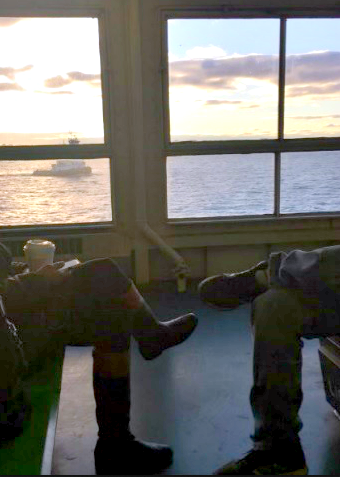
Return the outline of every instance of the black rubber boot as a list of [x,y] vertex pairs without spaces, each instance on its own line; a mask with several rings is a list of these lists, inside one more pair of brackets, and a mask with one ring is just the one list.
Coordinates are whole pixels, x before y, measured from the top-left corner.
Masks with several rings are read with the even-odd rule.
[[215,471],[213,475],[299,475],[308,475],[308,470],[304,453],[299,440],[295,442],[283,442],[275,445],[269,450],[251,450],[242,458],[235,460],[229,462]]
[[248,302],[256,298],[259,294],[264,292],[266,288],[258,284],[255,277],[257,271],[267,269],[268,265],[268,261],[263,261],[249,269],[238,273],[222,274],[209,277],[205,279],[199,284],[198,289],[201,300],[210,306],[221,309],[232,309],[237,307],[243,303]]
[[198,321],[196,316],[192,313],[181,316],[165,322],[159,322],[148,305],[144,302],[142,306],[133,312],[133,335],[138,343],[141,355],[147,360],[151,360],[159,356],[164,350],[177,345],[185,341],[192,333],[196,327]]
[[171,465],[173,453],[170,447],[164,445],[139,441],[132,435],[129,429],[130,415],[130,376],[114,378],[105,378],[94,372],[93,381],[94,393],[96,404],[96,414],[99,430],[98,434],[99,438],[94,451],[96,475],[136,475],[155,474],[160,472]]

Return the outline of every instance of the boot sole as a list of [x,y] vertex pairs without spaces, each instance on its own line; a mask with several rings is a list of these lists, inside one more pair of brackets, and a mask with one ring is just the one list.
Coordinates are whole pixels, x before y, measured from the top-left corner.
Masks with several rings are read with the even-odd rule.
[[[280,474],[276,474],[279,475],[293,475],[291,476],[298,475],[308,475],[308,469],[306,466],[305,468],[299,469],[292,471],[288,472],[284,472]],[[254,475],[266,475],[256,471],[254,471]]]

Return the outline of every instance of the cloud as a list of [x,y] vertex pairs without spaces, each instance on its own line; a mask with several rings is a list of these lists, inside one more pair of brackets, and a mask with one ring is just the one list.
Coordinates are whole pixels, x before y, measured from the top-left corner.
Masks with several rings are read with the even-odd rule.
[[[265,81],[277,85],[278,81],[278,57],[274,55],[249,54],[251,55],[236,56],[220,58],[186,59],[169,63],[170,87],[179,87],[190,86],[207,90],[236,90],[240,79],[251,79],[259,81]],[[332,95],[340,93],[340,52],[325,51],[323,52],[314,52],[296,55],[288,55],[286,63],[286,83],[289,96],[322,95]]]
[[[320,85],[292,86],[287,86],[287,91],[286,95],[289,97],[306,96],[306,95],[310,96],[314,95],[318,96],[321,95],[325,96],[328,95],[332,95],[340,93],[340,83]],[[320,80],[321,82],[326,80]],[[340,70],[339,73],[340,75]]]
[[236,89],[236,78],[254,78],[269,81],[273,83],[277,83],[277,72],[278,58],[274,56],[253,54],[251,55],[213,59],[202,59],[184,60],[172,62],[169,66],[170,72],[170,85],[176,87],[190,85],[205,89]]
[[9,91],[24,91],[24,90],[19,84],[15,83],[0,83],[0,92]]
[[67,73],[69,77],[70,78],[75,81],[78,81],[91,82],[100,80],[100,74],[88,74],[76,71],[75,72],[71,72]]
[[73,82],[72,81],[70,78],[64,78],[63,76],[59,75],[45,80],[44,83],[44,85],[48,88],[59,88],[69,84]]
[[22,18],[4,17],[0,17],[0,27],[9,27],[15,24],[16,23],[20,22],[22,19]]
[[289,119],[306,120],[313,120],[328,119],[326,120],[334,119],[338,119],[340,118],[340,114],[335,114],[337,115],[333,115],[307,116],[289,116]]
[[69,94],[71,95],[75,93],[71,91],[34,91],[37,93],[43,94],[56,95],[60,95]]
[[76,71],[72,72],[68,72],[66,77],[60,75],[50,78],[46,79],[44,82],[45,87],[50,88],[61,88],[65,86],[69,85],[75,82],[81,82],[88,83],[88,85],[95,87],[100,87],[101,85],[100,78],[100,74],[88,74]]
[[246,101],[236,100],[218,100],[212,99],[214,100],[208,100],[204,101],[204,106],[237,106],[241,108],[242,109],[251,109],[260,107],[260,104],[251,103]]
[[208,106],[212,106],[229,105],[237,105],[242,103],[242,101],[237,101],[219,100],[206,100],[204,104]]
[[0,67],[0,76],[4,76],[8,78],[9,79],[15,79],[15,76],[20,73],[31,70],[33,67],[33,65],[27,65],[21,68],[5,67]]
[[289,55],[286,64],[286,83],[290,85],[295,84],[327,83],[338,82],[340,75],[340,52],[334,51],[324,51],[322,52],[314,52],[296,55]]
[[244,103],[242,106],[242,109],[250,109],[257,108],[261,106],[260,104],[248,104]]

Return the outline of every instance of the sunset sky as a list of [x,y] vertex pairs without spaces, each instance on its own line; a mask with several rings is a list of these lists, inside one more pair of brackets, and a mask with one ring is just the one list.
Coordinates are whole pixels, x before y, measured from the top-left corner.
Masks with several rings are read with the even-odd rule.
[[[178,20],[169,20],[168,36],[169,46],[171,133],[173,140],[192,139],[277,138],[277,131],[279,24],[279,19],[214,19],[206,20],[192,19]],[[287,40],[285,130],[286,137],[340,136],[340,19],[296,19],[287,21]]]
[[103,138],[102,101],[100,70],[98,19],[84,18],[30,18],[24,19],[0,18],[0,93],[1,106],[0,125],[0,143],[13,144],[28,144],[61,143],[67,140],[68,133],[73,132],[81,137]]
[[[279,19],[209,19],[177,19],[168,21],[171,136],[173,140],[190,139],[277,138]],[[1,104],[0,127],[0,144],[63,144],[71,131],[83,141],[103,142],[102,97],[100,71],[98,20],[89,18],[0,18],[0,96]],[[302,19],[287,21],[287,59],[285,125],[285,137],[340,136],[340,19]]]

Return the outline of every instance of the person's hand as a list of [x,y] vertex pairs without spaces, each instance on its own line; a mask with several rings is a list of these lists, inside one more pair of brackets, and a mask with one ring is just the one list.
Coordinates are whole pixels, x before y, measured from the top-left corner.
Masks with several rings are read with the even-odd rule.
[[63,267],[65,263],[64,261],[58,261],[60,262],[56,262],[52,265],[46,265],[38,269],[35,273],[38,275],[43,277],[47,279],[52,283],[53,283],[57,284],[62,282],[64,277],[62,273],[58,270]]
[[25,262],[21,262],[13,261],[12,260],[11,265],[10,275],[14,275],[23,273],[28,271],[28,264]]

